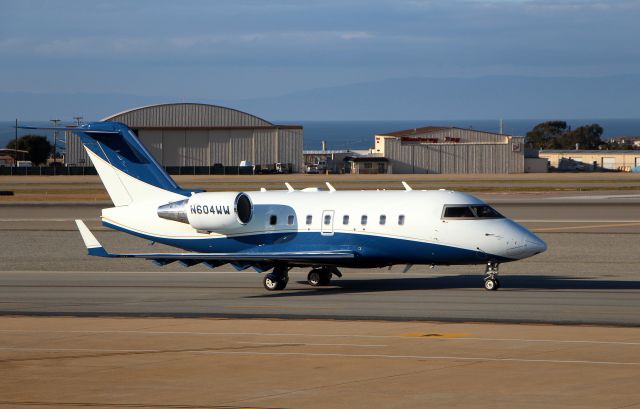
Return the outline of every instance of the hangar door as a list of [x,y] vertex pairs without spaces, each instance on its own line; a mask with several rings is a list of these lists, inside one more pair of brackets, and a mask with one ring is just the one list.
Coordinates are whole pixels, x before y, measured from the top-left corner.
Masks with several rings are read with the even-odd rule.
[[604,169],[608,169],[615,170],[616,168],[616,162],[615,157],[602,157],[602,168]]

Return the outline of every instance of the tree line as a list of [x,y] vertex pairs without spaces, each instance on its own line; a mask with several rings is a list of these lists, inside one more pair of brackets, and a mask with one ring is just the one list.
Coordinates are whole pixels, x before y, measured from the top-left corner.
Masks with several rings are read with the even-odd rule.
[[614,141],[602,141],[603,128],[598,124],[593,124],[581,126],[573,129],[564,121],[548,121],[539,124],[526,134],[525,143],[528,148],[539,149],[557,149],[568,150],[577,148],[582,150],[615,149],[633,149],[633,146],[621,144]]
[[[53,157],[53,146],[45,136],[35,135],[26,135],[17,139],[17,146],[15,138],[7,143],[6,148],[27,151],[25,158],[25,160],[29,160],[35,165],[46,164],[48,158]],[[18,158],[17,152],[15,157]]]
[[[533,129],[526,134],[525,143],[528,148],[537,149],[576,149],[576,145],[581,149],[591,150],[602,149],[632,149],[628,146],[619,145],[614,142],[602,140],[603,128],[598,124],[585,125],[574,129],[570,128],[565,121],[548,121],[536,125]],[[52,156],[53,147],[45,136],[33,135],[26,135],[21,137],[17,141],[11,140],[5,147],[9,149],[15,149],[27,151],[27,159],[37,165],[46,163],[48,158]]]

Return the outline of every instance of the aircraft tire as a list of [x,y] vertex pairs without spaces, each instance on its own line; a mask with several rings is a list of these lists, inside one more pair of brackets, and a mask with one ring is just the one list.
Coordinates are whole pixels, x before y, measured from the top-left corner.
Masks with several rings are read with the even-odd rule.
[[288,282],[288,276],[279,277],[271,273],[264,276],[263,281],[263,285],[266,290],[271,291],[277,291],[285,289]]
[[313,269],[308,273],[307,280],[308,284],[315,287],[316,286],[320,286],[322,281],[321,276],[319,269]]
[[332,274],[326,270],[317,268],[319,269],[314,269],[310,271],[307,277],[308,284],[315,287],[320,286],[325,286],[329,285],[331,280]]
[[484,285],[485,289],[489,291],[495,291],[500,287],[499,282],[497,279],[493,278],[489,278],[485,280]]
[[320,286],[328,286],[330,283],[332,276],[332,274],[328,272],[322,272],[321,275]]

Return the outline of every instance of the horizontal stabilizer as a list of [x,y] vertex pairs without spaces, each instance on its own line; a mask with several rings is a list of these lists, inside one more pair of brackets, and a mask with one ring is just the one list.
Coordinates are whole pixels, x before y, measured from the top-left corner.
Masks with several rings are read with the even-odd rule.
[[75,221],[82,238],[87,249],[89,255],[95,256],[106,257],[110,257],[110,256],[95,237],[87,227],[82,220],[75,219]]

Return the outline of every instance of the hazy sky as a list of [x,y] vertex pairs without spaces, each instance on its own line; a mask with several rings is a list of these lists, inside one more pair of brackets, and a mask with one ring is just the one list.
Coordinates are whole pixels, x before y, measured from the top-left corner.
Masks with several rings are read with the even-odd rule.
[[555,1],[407,0],[384,1],[376,0],[255,1],[123,0],[0,0],[0,91],[67,92],[119,92],[140,95],[231,99],[285,94],[293,91],[379,79],[413,77],[473,77],[490,75],[577,76],[597,76],[640,73],[640,0],[559,0]]

